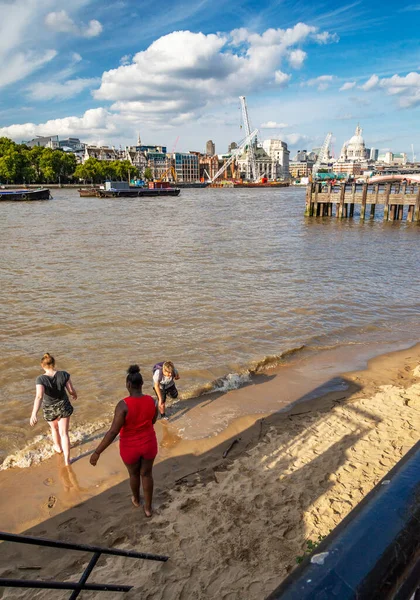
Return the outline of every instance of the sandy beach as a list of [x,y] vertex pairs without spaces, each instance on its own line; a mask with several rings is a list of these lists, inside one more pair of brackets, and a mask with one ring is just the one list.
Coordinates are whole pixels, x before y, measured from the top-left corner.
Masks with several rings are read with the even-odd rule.
[[[147,520],[142,511],[131,506],[129,489],[115,443],[103,456],[96,470],[88,466],[88,456],[82,456],[68,469],[62,468],[59,456],[31,469],[3,472],[0,529],[61,540],[94,544],[166,555],[170,557],[167,564],[113,557],[101,558],[91,578],[92,582],[125,583],[135,587],[125,598],[182,599],[199,598],[260,599],[272,591],[296,565],[296,558],[304,553],[307,541],[328,534],[418,440],[420,421],[420,344],[412,348],[380,356],[370,361],[367,370],[343,374],[347,389],[334,391],[296,403],[288,410],[271,414],[246,415],[234,420],[220,433],[203,439],[181,439],[179,425],[160,423],[157,429],[160,445],[159,461],[155,468],[155,515]],[[2,544],[0,558],[0,577],[78,580],[87,561],[86,555]],[[203,420],[224,403],[230,405],[229,396],[245,400],[251,392],[257,405],[264,405],[264,395],[288,395],[280,372],[268,381],[253,384],[190,410],[189,419],[194,420],[195,412]],[[68,598],[68,593],[11,589],[0,591],[0,598]],[[98,597],[85,591],[83,598]],[[108,592],[106,598],[123,597]],[[227,457],[222,454],[231,447]]]

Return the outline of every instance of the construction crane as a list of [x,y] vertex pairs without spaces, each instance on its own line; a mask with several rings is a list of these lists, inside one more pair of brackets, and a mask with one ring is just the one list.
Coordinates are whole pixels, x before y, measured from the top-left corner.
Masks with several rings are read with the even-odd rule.
[[332,135],[330,131],[326,137],[321,148],[318,156],[314,165],[312,169],[312,180],[315,180],[322,163],[328,161],[328,151]]
[[[255,130],[255,136],[250,137],[250,141],[248,149],[248,167],[247,172],[250,172],[251,180],[256,181],[258,179],[256,158],[255,154],[254,143],[254,139],[259,130]],[[239,97],[241,104],[242,112],[242,116],[245,129],[246,136],[249,137],[251,132],[250,131],[250,126],[246,101],[245,95]]]
[[233,150],[231,155],[224,164],[210,180],[210,183],[213,183],[227,168],[237,157],[242,151],[248,143],[249,145],[258,133],[258,129],[256,129],[250,133],[246,137],[242,142],[237,148]]
[[175,183],[177,180],[177,174],[175,168],[172,166],[170,166],[162,175],[157,181],[160,182],[164,181],[170,172],[172,176],[172,177]]

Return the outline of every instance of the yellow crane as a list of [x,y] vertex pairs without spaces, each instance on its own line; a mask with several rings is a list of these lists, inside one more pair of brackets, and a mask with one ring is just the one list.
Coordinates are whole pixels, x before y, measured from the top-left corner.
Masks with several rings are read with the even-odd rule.
[[175,169],[172,165],[171,167],[169,167],[157,181],[160,182],[164,181],[166,177],[167,177],[169,173],[171,174],[174,181],[175,183],[177,180],[177,174]]

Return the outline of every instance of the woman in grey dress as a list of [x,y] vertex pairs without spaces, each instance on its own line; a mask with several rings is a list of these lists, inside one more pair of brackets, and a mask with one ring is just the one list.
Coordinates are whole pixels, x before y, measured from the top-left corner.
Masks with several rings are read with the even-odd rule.
[[71,382],[70,374],[65,371],[59,371],[55,370],[55,359],[48,352],[42,357],[41,366],[45,373],[37,378],[36,383],[36,394],[32,414],[30,420],[30,425],[33,426],[37,423],[37,414],[42,403],[44,418],[50,425],[53,441],[55,451],[63,454],[65,466],[70,464],[70,453],[69,428],[70,417],[73,412],[73,407],[68,397],[67,392],[70,394],[73,400],[77,400],[77,393]]

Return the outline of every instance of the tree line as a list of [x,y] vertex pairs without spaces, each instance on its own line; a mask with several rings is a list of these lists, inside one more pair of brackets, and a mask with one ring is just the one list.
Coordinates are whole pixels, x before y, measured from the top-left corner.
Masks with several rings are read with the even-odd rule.
[[[24,144],[18,144],[5,137],[0,137],[0,183],[7,184],[23,184],[66,183],[77,182],[81,180],[91,183],[98,183],[107,180],[124,180],[139,176],[138,169],[127,160],[121,161],[100,161],[94,158],[87,159],[84,164],[77,164],[76,157],[73,153],[38,146],[30,148]],[[145,172],[145,177],[150,174]]]

